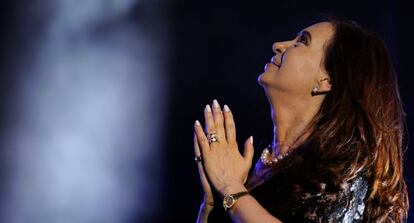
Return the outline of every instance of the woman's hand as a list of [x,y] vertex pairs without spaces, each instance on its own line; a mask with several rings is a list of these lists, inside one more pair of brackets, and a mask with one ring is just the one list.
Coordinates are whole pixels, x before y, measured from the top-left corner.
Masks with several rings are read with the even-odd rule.
[[221,109],[220,106],[216,100],[213,101],[213,110],[208,104],[204,111],[206,130],[206,134],[215,133],[218,141],[210,143],[200,123],[196,120],[195,127],[195,131],[200,148],[205,172],[208,178],[207,184],[209,181],[222,196],[228,195],[227,194],[239,192],[246,189],[243,184],[245,183],[252,163],[254,149],[253,148],[253,136],[246,140],[243,155],[240,154],[237,143],[235,125],[232,113],[226,104],[224,107],[224,113]]
[[[211,207],[211,210],[214,205],[214,200],[210,184],[209,183],[206,175],[204,171],[203,166],[201,161],[197,161],[197,164],[200,177],[201,184],[204,192],[204,196],[203,207],[209,209],[207,208]],[[196,133],[194,133],[194,152],[196,157],[201,157],[201,153],[199,145],[197,138]]]

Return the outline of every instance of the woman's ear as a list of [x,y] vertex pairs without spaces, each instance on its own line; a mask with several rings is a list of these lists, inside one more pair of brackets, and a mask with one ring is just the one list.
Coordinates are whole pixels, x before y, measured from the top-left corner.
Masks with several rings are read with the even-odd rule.
[[330,79],[329,77],[326,77],[319,80],[318,85],[319,91],[324,92],[329,92],[331,90],[331,86]]

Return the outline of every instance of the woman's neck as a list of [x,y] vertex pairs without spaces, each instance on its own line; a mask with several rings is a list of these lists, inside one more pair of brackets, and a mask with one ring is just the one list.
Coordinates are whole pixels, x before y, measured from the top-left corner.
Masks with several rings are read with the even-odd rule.
[[310,128],[311,122],[317,111],[316,109],[312,109],[311,106],[305,106],[305,103],[304,106],[295,106],[294,108],[272,105],[272,116],[274,127],[274,136],[272,149],[272,153],[277,155],[284,154],[288,152],[292,149],[303,143],[310,134]]

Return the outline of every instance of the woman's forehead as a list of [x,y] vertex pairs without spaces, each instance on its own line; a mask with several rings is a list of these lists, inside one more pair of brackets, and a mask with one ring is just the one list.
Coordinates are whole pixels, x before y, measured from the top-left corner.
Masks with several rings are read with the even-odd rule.
[[312,44],[320,45],[321,46],[332,37],[334,30],[333,26],[331,23],[327,22],[320,22],[307,27],[300,32],[298,33],[301,33],[307,31],[311,36],[312,40]]
[[314,32],[332,32],[333,28],[333,25],[329,22],[318,22],[320,23],[316,23],[305,28],[304,30],[306,30]]

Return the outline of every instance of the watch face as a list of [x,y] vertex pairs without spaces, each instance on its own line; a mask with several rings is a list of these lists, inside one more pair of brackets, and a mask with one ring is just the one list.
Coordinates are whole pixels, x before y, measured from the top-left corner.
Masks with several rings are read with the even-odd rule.
[[235,200],[232,196],[226,196],[223,200],[223,205],[227,208],[229,208],[234,204]]

